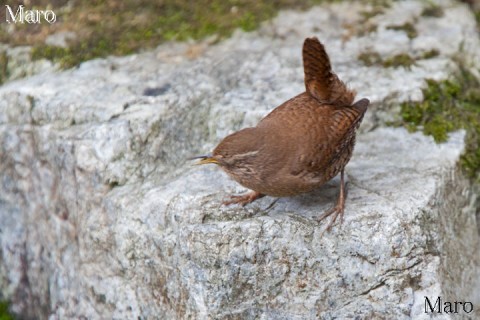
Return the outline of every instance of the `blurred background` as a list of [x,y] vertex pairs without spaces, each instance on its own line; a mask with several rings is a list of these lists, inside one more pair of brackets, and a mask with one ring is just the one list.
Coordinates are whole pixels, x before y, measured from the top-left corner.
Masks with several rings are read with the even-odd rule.
[[[244,0],[204,0],[198,1],[176,0],[128,0],[124,1],[110,0],[85,1],[81,0],[27,0],[25,1],[6,1],[5,5],[11,6],[13,14],[17,12],[19,5],[23,5],[25,10],[52,10],[56,16],[56,21],[50,24],[46,22],[30,24],[26,23],[5,23],[8,13],[5,6],[0,11],[0,44],[0,81],[28,75],[32,71],[26,70],[19,72],[11,69],[18,63],[9,60],[18,58],[18,54],[9,54],[5,46],[11,47],[27,46],[31,48],[16,51],[25,60],[28,54],[33,61],[45,58],[64,68],[73,67],[84,61],[109,55],[124,55],[155,47],[166,41],[184,41],[190,39],[199,39],[214,35],[214,40],[219,40],[229,35],[237,28],[247,31],[255,30],[262,22],[275,16],[279,10],[288,9],[305,10],[312,6],[327,1],[317,0],[284,0],[266,1]],[[387,1],[372,1],[381,5]]]
[[[185,41],[189,39],[198,39],[213,36],[213,42],[228,36],[237,28],[247,31],[255,30],[261,23],[276,16],[279,11],[288,9],[305,10],[317,4],[328,2],[339,2],[332,0],[284,0],[266,1],[244,0],[202,0],[198,1],[176,0],[124,0],[96,0],[92,1],[76,0],[35,0],[15,1],[7,0],[0,11],[0,83],[9,80],[29,75],[36,72],[26,67],[30,59],[34,61],[45,58],[62,68],[73,67],[84,61],[109,55],[124,55],[155,47],[166,41]],[[10,7],[13,13],[17,13],[19,6],[23,6],[25,10],[51,10],[56,14],[55,23],[5,23],[8,13],[6,6]],[[372,12],[380,11],[392,1],[386,0],[361,0],[372,5]],[[480,0],[462,0],[470,5],[476,14],[477,20],[480,19]],[[31,69],[41,69],[41,66],[31,66]]]

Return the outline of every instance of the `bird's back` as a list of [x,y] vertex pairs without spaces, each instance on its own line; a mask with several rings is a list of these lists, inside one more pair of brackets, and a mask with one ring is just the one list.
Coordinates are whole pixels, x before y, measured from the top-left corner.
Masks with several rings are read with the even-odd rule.
[[[258,123],[256,127],[241,131],[226,138],[217,148],[219,153],[223,149],[228,149],[229,140],[235,140],[235,145],[229,148],[244,160],[233,166],[224,166],[224,170],[243,185],[262,194],[274,196],[288,196],[309,191],[331,179],[343,169],[351,157],[355,141],[355,131],[358,127],[368,106],[368,99],[363,99],[354,104],[355,92],[348,89],[332,70],[329,58],[322,44],[315,37],[304,40],[303,55],[306,91],[280,105]],[[240,151],[239,144],[244,147]]]
[[[289,161],[283,163],[280,169],[277,164],[274,170],[265,172],[265,180],[269,179],[268,173],[276,177],[283,176],[286,183],[303,185],[300,189],[307,191],[333,178],[346,164],[351,156],[355,141],[355,131],[360,123],[367,108],[368,102],[365,98],[352,106],[338,106],[320,103],[306,92],[291,99],[275,109],[258,124],[257,128],[269,133],[264,139],[266,154],[281,155]],[[281,175],[277,174],[278,170],[282,171]],[[277,185],[282,181],[276,181]],[[269,159],[264,160],[267,164]],[[272,163],[276,160],[271,159]]]
[[[303,57],[306,91],[282,104],[265,117],[257,126],[261,131],[268,133],[265,142],[265,154],[281,155],[286,160],[280,169],[277,163],[274,170],[265,170],[264,180],[274,179],[277,185],[286,184],[296,185],[303,191],[307,191],[328,181],[341,171],[350,160],[355,142],[355,132],[361,121],[369,103],[368,99],[363,99],[354,104],[355,92],[347,87],[332,70],[329,58],[322,44],[315,38],[310,38],[305,40],[303,48]],[[280,182],[278,177],[283,177]]]

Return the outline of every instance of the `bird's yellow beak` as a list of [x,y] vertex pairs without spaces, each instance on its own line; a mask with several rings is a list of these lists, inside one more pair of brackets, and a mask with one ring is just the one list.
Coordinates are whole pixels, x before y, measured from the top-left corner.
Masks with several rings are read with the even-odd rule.
[[219,164],[218,160],[214,158],[211,156],[196,156],[198,157],[193,157],[188,159],[191,160],[200,159],[200,161],[194,164],[197,165],[209,164],[211,163],[215,164]]
[[207,164],[211,163],[215,164],[219,164],[219,162],[214,158],[204,158],[206,159],[202,159],[198,162],[195,164],[198,165]]

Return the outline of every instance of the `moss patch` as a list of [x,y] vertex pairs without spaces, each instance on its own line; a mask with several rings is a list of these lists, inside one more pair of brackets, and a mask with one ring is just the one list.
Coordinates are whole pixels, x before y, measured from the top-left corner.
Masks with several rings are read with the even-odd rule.
[[477,23],[477,30],[480,34],[480,7],[479,5],[479,9],[475,11],[474,12],[474,16]]
[[413,57],[408,54],[404,53],[402,53],[386,59],[381,64],[385,67],[397,67],[402,66],[408,69],[415,63],[415,59]]
[[360,54],[357,58],[364,64],[367,66],[378,65],[382,64],[383,60],[379,53],[372,51],[367,51],[369,52],[364,52]]
[[428,7],[424,8],[421,14],[421,16],[428,17],[432,17],[436,18],[443,17],[444,15],[444,9],[441,7],[433,3],[431,3]]
[[398,54],[390,57],[384,58],[378,53],[373,51],[369,51],[361,53],[357,58],[364,64],[367,66],[379,65],[386,68],[393,67],[399,67],[401,66],[410,69],[412,65],[414,65],[417,60],[430,59],[435,57],[439,55],[439,50],[433,49],[428,51],[422,52],[414,56],[409,54],[405,53]]
[[360,13],[363,18],[363,22],[365,22],[378,15],[380,15],[384,13],[386,9],[390,8],[392,4],[393,0],[368,0],[362,2],[367,3],[371,6],[368,10],[361,11]]
[[408,54],[404,53],[400,54],[384,59],[381,55],[376,52],[364,52],[359,55],[358,58],[361,61],[367,66],[379,65],[386,68],[391,67],[398,67],[402,66],[408,69],[415,63],[416,59]]
[[430,59],[439,56],[440,52],[436,49],[432,49],[423,53],[419,56],[419,59]]
[[[84,61],[109,55],[123,55],[132,53],[144,48],[153,48],[163,42],[171,40],[182,41],[188,39],[199,39],[216,33],[220,38],[227,37],[237,28],[247,31],[256,30],[261,22],[273,18],[281,9],[306,9],[316,4],[327,2],[334,2],[334,0],[301,0],[297,1],[285,0],[270,1],[240,0],[202,0],[198,1],[176,0],[155,1],[151,0],[132,0],[118,1],[114,0],[76,1],[58,0],[54,1],[40,0],[31,0],[27,8],[49,9],[54,11],[58,20],[53,24],[44,23],[35,25],[21,24],[15,25],[13,33],[6,31],[6,26],[0,26],[0,42],[16,45],[34,45],[32,54],[35,59],[45,58],[59,62],[64,67],[74,66]],[[45,45],[46,36],[62,31],[67,31],[76,33],[76,38],[68,42],[68,49]],[[6,12],[0,12],[0,16]]]
[[412,23],[404,23],[406,24],[395,26],[396,25],[387,26],[387,29],[399,31],[403,31],[407,34],[408,38],[412,39],[416,37],[417,37],[418,34],[416,29]]
[[461,158],[461,165],[469,177],[474,178],[480,183],[480,81],[469,71],[465,68],[461,67],[458,73],[451,79],[438,82],[433,80],[427,80],[427,88],[423,89],[424,101],[420,102],[406,102],[401,105],[401,110],[402,122],[398,124],[406,126],[411,131],[421,130],[427,135],[432,135],[436,142],[443,142],[447,140],[449,132],[460,129],[465,129],[467,133],[466,140],[466,150],[464,154]]
[[384,13],[385,11],[385,7],[381,6],[375,6],[369,10],[363,11],[360,12],[360,13],[363,18],[363,22],[367,21],[376,16]]
[[0,320],[14,320],[14,319],[13,315],[9,312],[8,307],[8,303],[4,302],[0,302]]
[[381,0],[371,0],[369,1],[363,1],[369,4],[369,8],[367,10],[363,10],[359,12],[361,19],[351,28],[356,31],[352,33],[358,36],[364,36],[370,33],[377,31],[378,27],[375,21],[374,17],[384,14],[387,9],[391,7],[392,1],[388,0],[383,1]]
[[8,65],[8,57],[6,52],[5,51],[1,51],[3,52],[0,52],[0,84],[4,82],[8,77],[9,76]]

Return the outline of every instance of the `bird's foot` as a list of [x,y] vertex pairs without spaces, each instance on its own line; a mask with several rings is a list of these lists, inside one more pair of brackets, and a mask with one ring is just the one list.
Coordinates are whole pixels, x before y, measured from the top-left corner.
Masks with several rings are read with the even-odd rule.
[[340,203],[340,200],[336,205],[325,212],[319,217],[317,219],[318,223],[319,222],[331,215],[333,215],[330,221],[325,230],[330,231],[333,225],[339,216],[340,216],[340,224],[344,223],[343,222],[344,208],[344,203]]
[[257,199],[264,197],[265,195],[255,191],[253,191],[244,195],[240,195],[238,196],[234,195],[230,196],[230,200],[224,201],[222,205],[240,204],[244,206],[256,200]]
[[325,231],[330,231],[333,225],[340,215],[340,224],[343,223],[343,219],[345,204],[345,200],[347,195],[344,180],[344,172],[343,168],[341,172],[340,185],[340,190],[336,205],[332,208],[328,210],[319,217],[317,219],[319,222],[323,220],[328,216],[333,215],[329,223],[326,228],[322,233],[322,236]]

